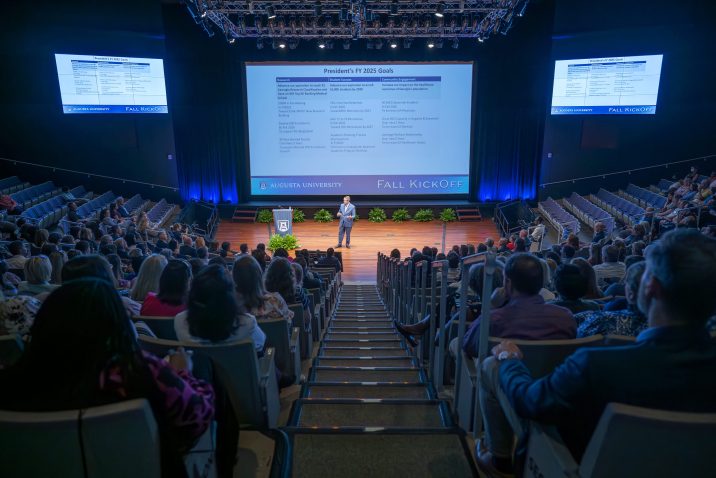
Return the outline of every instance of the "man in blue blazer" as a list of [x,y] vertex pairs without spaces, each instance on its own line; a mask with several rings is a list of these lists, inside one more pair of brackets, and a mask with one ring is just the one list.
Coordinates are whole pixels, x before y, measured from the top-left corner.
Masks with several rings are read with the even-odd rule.
[[[503,342],[492,350],[494,357],[484,361],[479,398],[485,425],[485,441],[478,446],[478,464],[483,471],[497,475],[511,471],[512,431],[510,425],[514,420],[527,419],[557,426],[566,444],[577,458],[581,457],[606,405],[611,402],[664,410],[716,413],[716,346],[706,328],[706,322],[716,311],[716,295],[713,288],[713,266],[716,262],[716,240],[706,237],[694,229],[680,229],[668,233],[647,249],[645,271],[639,288],[638,307],[648,319],[649,328],[638,335],[635,345],[611,347],[587,347],[579,349],[549,375],[535,380],[520,359],[522,355],[515,343]],[[497,398],[501,389],[519,418],[504,413]]]
[[346,238],[346,247],[350,249],[350,237],[355,215],[355,206],[350,203],[350,196],[344,196],[343,200],[343,204],[340,205],[337,215],[340,218],[339,223],[339,231],[337,248],[342,247],[344,233]]

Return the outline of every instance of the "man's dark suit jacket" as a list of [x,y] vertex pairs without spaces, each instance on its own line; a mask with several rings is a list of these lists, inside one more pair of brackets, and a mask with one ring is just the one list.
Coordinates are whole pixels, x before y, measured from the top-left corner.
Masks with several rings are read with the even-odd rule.
[[185,245],[181,245],[179,249],[179,255],[184,256],[197,257],[197,254],[196,249],[190,246]]
[[322,267],[334,267],[337,273],[341,271],[341,263],[339,259],[335,256],[324,256],[317,262],[317,266]]
[[704,327],[671,326],[647,329],[638,336],[635,345],[612,347],[583,348],[572,355],[551,374],[535,381],[520,360],[509,360],[502,363],[500,369],[500,383],[513,407],[520,416],[544,423],[557,425],[563,438],[575,457],[581,457],[607,403],[614,402],[656,409],[693,412],[716,412],[716,345]]

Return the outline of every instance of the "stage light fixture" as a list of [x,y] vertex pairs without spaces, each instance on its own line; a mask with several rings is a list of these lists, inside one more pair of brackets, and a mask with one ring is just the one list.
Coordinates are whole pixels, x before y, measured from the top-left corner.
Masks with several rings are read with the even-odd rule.
[[428,40],[427,45],[427,47],[431,49],[435,47],[435,42],[432,40]]
[[339,11],[339,20],[344,21],[348,20],[348,9],[349,8],[342,6]]
[[232,37],[228,39],[228,43],[230,44],[234,44],[236,40],[236,38]]
[[393,0],[390,7],[390,15],[394,16],[398,15],[398,6],[399,8],[398,2],[397,0]]
[[276,14],[275,9],[272,5],[269,5],[266,9],[266,15],[269,20],[276,18]]
[[437,5],[434,15],[437,17],[441,18],[444,16],[445,10],[445,3],[446,2],[442,1]]
[[394,49],[398,47],[398,44],[396,40],[391,40],[390,42],[390,46],[393,50]]
[[351,46],[351,40],[346,39],[346,40],[343,41],[343,49],[345,50],[349,50]]
[[317,1],[316,1],[315,5],[314,10],[316,16],[320,16],[322,13],[322,5],[320,1],[321,0]]
[[477,39],[478,42],[480,43],[484,43],[484,38],[481,36],[480,35]]
[[442,38],[435,40],[435,47],[439,49],[443,48],[443,40]]
[[279,41],[278,46],[280,49],[284,49],[286,48],[286,44],[285,41]]
[[378,50],[382,49],[383,45],[383,40],[381,39],[377,39],[375,43],[375,49]]
[[459,47],[459,40],[456,38],[455,38],[452,43],[452,48],[454,49],[458,49]]
[[321,40],[319,40],[318,43],[318,48],[323,49],[325,49],[325,41]]
[[201,18],[206,18],[207,14],[208,14],[207,10],[203,10],[200,15]]
[[258,50],[262,50],[264,47],[264,43],[262,39],[260,38],[257,39],[256,47]]
[[403,47],[404,49],[408,49],[411,48],[412,43],[412,39],[410,38],[404,38],[403,41]]
[[288,46],[290,50],[295,50],[297,47],[299,43],[299,39],[290,39],[288,43]]

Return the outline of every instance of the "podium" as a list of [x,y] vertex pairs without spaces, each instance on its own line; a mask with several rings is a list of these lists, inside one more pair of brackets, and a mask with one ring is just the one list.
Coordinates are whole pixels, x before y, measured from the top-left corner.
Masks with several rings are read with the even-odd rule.
[[274,221],[275,232],[281,236],[284,236],[288,234],[292,234],[292,208],[286,209],[273,209],[273,213]]

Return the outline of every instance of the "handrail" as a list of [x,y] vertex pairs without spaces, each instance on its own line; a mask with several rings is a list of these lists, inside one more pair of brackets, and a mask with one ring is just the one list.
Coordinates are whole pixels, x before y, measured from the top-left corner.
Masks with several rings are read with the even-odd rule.
[[550,185],[561,184],[597,178],[605,178],[609,176],[625,174],[629,174],[632,172],[651,169],[664,167],[667,168],[672,165],[698,161],[705,161],[712,158],[716,158],[716,154],[709,155],[677,161],[642,167],[632,168],[624,170],[613,172],[597,174],[594,175],[549,182],[538,185],[543,188]]
[[17,160],[8,158],[0,157],[0,160],[17,164],[27,165],[50,169],[57,171],[67,172],[91,177],[95,177],[120,181],[124,183],[130,183],[139,184],[152,187],[152,188],[156,187],[168,189],[174,192],[178,191],[177,187],[168,186],[164,185],[135,180],[104,175],[85,171],[79,171],[53,166]]

